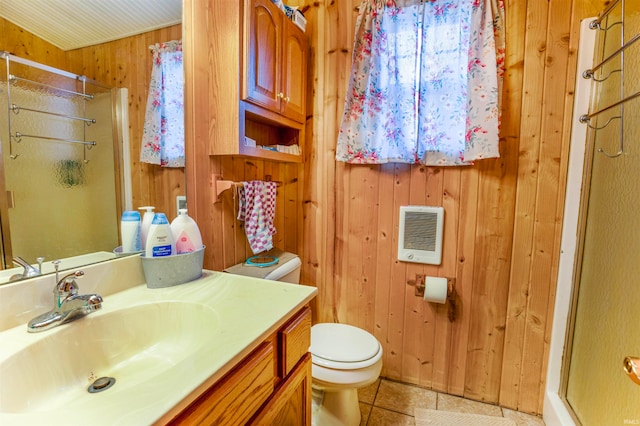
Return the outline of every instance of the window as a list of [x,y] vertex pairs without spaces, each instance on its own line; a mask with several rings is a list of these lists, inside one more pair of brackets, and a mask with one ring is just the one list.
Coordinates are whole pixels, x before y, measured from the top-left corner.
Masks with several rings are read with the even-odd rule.
[[377,163],[396,162],[435,165],[467,165],[480,158],[498,157],[499,104],[504,50],[502,32],[502,16],[505,8],[500,0],[436,0],[423,2],[419,0],[371,0],[362,2],[356,28],[352,70],[339,137],[336,156],[337,160],[353,163]]

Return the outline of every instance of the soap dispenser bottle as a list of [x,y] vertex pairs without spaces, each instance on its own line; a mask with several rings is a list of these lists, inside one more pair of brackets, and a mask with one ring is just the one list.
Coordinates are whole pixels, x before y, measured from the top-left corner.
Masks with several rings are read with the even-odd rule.
[[146,243],[148,236],[150,227],[152,223],[155,214],[154,211],[155,207],[151,206],[146,206],[138,208],[145,211],[141,222],[141,232],[142,250],[146,250]]
[[134,253],[142,250],[141,239],[141,224],[140,213],[136,211],[124,211],[122,215],[120,228],[122,247],[122,253]]
[[145,257],[158,257],[169,256],[176,253],[175,244],[170,225],[166,216],[164,213],[155,213],[151,226],[150,226],[146,244]]
[[203,247],[203,243],[200,231],[197,224],[187,213],[187,209],[179,209],[179,214],[171,223],[171,228],[176,246],[176,250],[178,254],[189,253],[199,250]]

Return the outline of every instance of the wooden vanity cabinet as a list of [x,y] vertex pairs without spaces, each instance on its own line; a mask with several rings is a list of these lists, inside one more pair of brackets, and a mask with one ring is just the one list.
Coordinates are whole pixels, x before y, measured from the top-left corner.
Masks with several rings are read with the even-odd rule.
[[285,324],[261,343],[248,355],[219,380],[201,394],[168,424],[175,425],[190,425],[194,424],[213,425],[311,425],[311,357],[308,350],[310,344],[311,312],[307,305],[299,311],[291,316]]
[[[268,0],[183,0],[183,59],[185,74],[185,136],[189,145],[194,146],[196,155],[237,155],[291,162],[302,162],[304,153],[306,112],[306,83],[308,46],[305,34],[280,10]],[[280,152],[260,148],[296,144],[300,147],[300,155]]]

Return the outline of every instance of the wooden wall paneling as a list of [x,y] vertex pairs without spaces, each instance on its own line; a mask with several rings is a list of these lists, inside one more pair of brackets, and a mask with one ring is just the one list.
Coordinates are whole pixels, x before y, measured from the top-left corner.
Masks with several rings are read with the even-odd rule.
[[[224,206],[224,219],[225,229],[229,230],[225,234],[225,239],[227,236],[233,236],[233,250],[225,255],[225,267],[238,263],[246,258],[246,234],[244,228],[244,222],[237,220],[238,210],[238,201],[235,197],[232,202],[228,206]],[[227,179],[235,181],[242,181],[244,174],[244,159],[237,157],[223,157],[222,162],[226,165],[230,165],[229,169],[223,169],[223,176]]]
[[67,56],[65,52],[54,45],[30,33],[7,20],[0,18],[0,50],[8,52],[16,56],[52,66],[53,67],[77,73],[70,65],[67,60]]
[[282,217],[281,221],[282,225],[278,233],[282,232],[282,247],[287,251],[301,255],[299,244],[299,239],[303,238],[299,233],[298,224],[301,223],[301,202],[302,198],[299,195],[299,188],[301,184],[298,179],[299,171],[296,164],[280,164],[278,167],[280,171],[280,176],[279,181],[283,182],[283,187],[281,188],[282,196],[282,201],[277,213],[278,217]]
[[[542,372],[543,359],[546,355],[545,334],[547,322],[551,322],[552,317],[546,317],[548,306],[554,302],[550,297],[556,282],[560,235],[559,229],[561,225],[562,205],[559,201],[564,199],[564,183],[559,178],[564,175],[560,170],[560,159],[566,157],[562,150],[568,150],[569,144],[562,141],[564,112],[566,99],[571,97],[568,92],[573,90],[567,88],[567,66],[570,53],[568,44],[571,20],[571,4],[567,2],[550,2],[547,44],[546,70],[542,128],[541,133],[538,182],[531,270],[531,278],[524,339],[522,365],[526,366],[520,374],[520,391],[517,409],[526,412],[539,412],[542,408],[539,391],[545,382]],[[565,96],[554,96],[560,92]]]
[[535,2],[527,5],[526,18],[526,34],[524,51],[525,71],[523,76],[524,86],[531,88],[523,94],[522,113],[527,119],[521,122],[520,150],[514,231],[513,262],[511,266],[509,304],[507,315],[508,321],[507,326],[509,330],[506,337],[504,354],[506,362],[502,371],[500,403],[516,410],[520,393],[520,374],[529,367],[522,364],[523,352],[529,294],[533,290],[530,286],[534,245],[539,168],[544,97],[547,39],[549,21],[549,2]]
[[[176,195],[185,195],[184,172],[182,168],[163,168],[159,166],[139,162],[148,90],[151,73],[153,56],[148,46],[158,43],[182,38],[182,25],[172,26],[110,42],[78,49],[67,52],[70,62],[83,67],[73,72],[83,74],[90,78],[115,87],[127,87],[129,91],[129,135],[132,170],[133,208],[151,204],[156,207],[156,211],[166,213],[170,220],[177,215],[175,200]],[[129,56],[130,60],[123,60]]]
[[[398,269],[399,263],[395,257],[398,231],[397,220],[399,212],[392,208],[381,208],[388,203],[389,197],[393,195],[396,180],[394,163],[388,163],[380,166],[379,188],[377,204],[381,207],[378,213],[376,259],[376,271],[374,311],[374,323],[373,334],[383,346],[383,369],[387,375],[389,360],[391,355],[389,343],[391,339],[391,325],[390,302],[392,295],[398,292],[393,279],[394,275],[394,269]],[[399,340],[394,337],[394,341]]]
[[294,167],[297,175],[296,190],[296,204],[297,208],[296,233],[297,237],[296,244],[297,246],[295,251],[302,259],[305,245],[307,244],[307,234],[305,234],[304,221],[305,217],[304,210],[305,199],[304,192],[306,185],[305,181],[306,177],[304,164],[295,164]]
[[152,205],[157,208],[148,197],[151,193],[150,181],[144,177],[149,173],[150,168],[140,161],[140,155],[141,145],[135,143],[136,139],[141,141],[142,133],[136,134],[139,129],[143,129],[146,111],[146,103],[149,89],[148,84],[150,76],[150,70],[145,69],[148,60],[149,51],[145,41],[138,38],[132,38],[127,44],[123,44],[123,49],[129,49],[128,54],[136,59],[126,65],[129,69],[128,83],[129,93],[129,117],[130,135],[129,139],[131,158],[131,175],[133,198],[133,206],[139,206]]
[[[433,383],[433,370],[435,354],[442,349],[440,345],[434,345],[437,308],[434,304],[427,302],[421,297],[415,296],[415,288],[406,285],[406,293],[405,322],[408,326],[403,351],[411,356],[406,356],[403,365],[403,373],[409,372],[408,376],[416,375],[415,382],[423,386],[432,387]],[[427,167],[420,165],[412,165],[410,171],[410,186],[409,205],[442,206],[443,168]],[[438,277],[440,266],[414,263],[407,263],[407,280],[415,278],[416,274]]]
[[474,280],[471,298],[471,327],[469,335],[465,390],[465,396],[475,399],[494,403],[498,403],[504,336],[507,299],[509,286],[509,268],[511,257],[513,226],[513,213],[516,186],[517,150],[505,143],[502,148],[501,158],[484,160],[477,165],[480,173],[477,217],[474,256]]
[[394,237],[391,258],[382,260],[391,263],[391,272],[390,291],[388,297],[388,333],[383,345],[386,350],[383,364],[382,375],[388,377],[399,380],[403,377],[404,345],[408,325],[405,321],[405,291],[414,292],[413,288],[407,285],[407,268],[406,263],[397,260],[397,238],[399,218],[399,210],[395,207],[409,204],[410,190],[408,178],[410,173],[411,165],[396,163],[394,167],[394,186],[392,194],[380,194],[380,204],[384,205],[391,199],[393,204],[385,207],[393,210],[394,227],[393,232]]
[[[317,304],[320,309],[317,313],[318,321],[325,322],[336,321],[335,302],[337,290],[335,286],[335,272],[338,256],[335,246],[338,227],[337,221],[339,183],[337,179],[339,165],[335,160],[335,146],[333,142],[337,134],[341,98],[338,92],[343,88],[343,84],[338,84],[338,80],[344,81],[343,73],[346,60],[351,57],[347,54],[346,27],[337,24],[340,20],[339,6],[345,2],[333,2],[328,4],[318,4],[313,8],[319,8],[315,14],[324,25],[318,31],[310,44],[313,53],[316,42],[318,47],[315,54],[316,64],[315,92],[312,98],[316,100],[313,110],[314,122],[312,147],[306,151],[316,153],[312,163],[308,165],[310,180],[314,180],[318,198],[313,201],[318,204],[313,210],[317,223],[310,222],[308,217],[306,221],[307,234],[311,234],[319,230],[326,231],[315,240],[309,239],[308,247],[311,251],[311,259],[315,259],[315,276],[310,280],[318,286]],[[326,31],[325,28],[335,27],[336,31]]]
[[349,190],[349,174],[351,170],[350,166],[344,164],[336,163],[336,181],[335,204],[336,208],[335,227],[335,238],[334,247],[335,255],[334,260],[333,285],[333,300],[331,301],[332,311],[332,322],[345,322],[348,317],[347,294],[348,288],[345,282],[348,269],[349,253],[347,249],[349,209],[351,204],[348,202]]
[[484,160],[475,166],[479,169],[478,202],[474,255],[474,276],[470,301],[471,311],[465,378],[465,397],[497,404],[499,396],[500,374],[502,367],[502,354],[504,339],[505,316],[509,283],[509,269],[512,239],[514,199],[516,184],[515,177],[517,150],[505,144],[501,150],[502,158]]
[[206,246],[204,268],[212,269],[221,265],[214,257],[222,244],[215,239],[220,236],[219,206],[213,204],[211,174],[221,171],[215,169],[221,165],[208,157],[209,127],[200,125],[212,112],[210,107],[211,101],[210,96],[195,96],[203,91],[210,92],[209,45],[195,35],[207,32],[208,16],[212,13],[208,2],[199,0],[183,0],[183,16],[185,24],[183,40],[183,61],[185,69],[185,152],[187,161],[185,171],[188,204],[191,216],[197,221]]
[[[213,209],[212,221],[217,232],[213,237],[217,241],[215,245],[219,252],[215,254],[215,266],[219,271],[236,263],[236,241],[243,241],[244,235],[244,230],[237,219],[238,202],[235,188],[231,188],[221,194],[219,203],[214,204]],[[235,180],[235,175],[233,172],[233,157],[215,157],[211,158],[213,172],[227,180]]]
[[[324,37],[315,36],[308,38],[308,47],[309,57],[307,63],[307,121],[305,135],[306,139],[304,157],[304,187],[302,188],[304,196],[302,208],[304,220],[302,224],[304,228],[305,243],[300,257],[302,261],[301,281],[305,283],[318,283],[325,269],[322,265],[327,264],[320,259],[324,258],[323,241],[326,222],[320,213],[320,206],[326,206],[326,200],[322,192],[324,185],[330,186],[330,182],[321,176],[326,168],[319,166],[324,158],[320,153],[321,149],[314,142],[315,136],[322,140],[323,128],[318,124],[323,122],[318,117],[320,113],[315,104],[324,102],[324,80],[317,71],[323,69],[325,65],[325,46]],[[319,4],[311,5],[305,13],[307,24],[311,34],[319,34],[318,29],[323,27],[325,14]],[[317,322],[317,304],[312,306],[313,322]]]
[[346,322],[372,332],[374,328],[374,315],[376,272],[377,232],[378,216],[379,166],[375,165],[349,165],[350,192],[349,199],[345,199],[345,204],[349,205],[349,213],[345,239],[348,243],[347,260],[347,268],[344,272],[346,288],[347,305],[349,309],[347,313]]
[[[456,220],[460,215],[460,192],[461,172],[460,168],[450,168],[443,171],[442,198],[441,204],[445,211],[445,216],[443,236],[443,251],[442,262],[438,270],[438,277],[456,278],[458,251],[458,220]],[[435,311],[434,357],[432,371],[432,388],[437,391],[448,392],[450,361],[452,357],[453,341],[453,326],[448,319],[449,302],[442,305],[432,304]]]
[[448,393],[461,396],[465,394],[466,368],[468,352],[468,343],[471,326],[472,313],[471,312],[474,278],[475,253],[476,217],[479,207],[478,198],[479,173],[477,168],[473,167],[460,172],[460,208],[457,216],[457,223],[458,233],[456,243],[457,253],[455,274],[456,282],[456,321],[452,324],[451,351],[448,360],[449,373],[447,382]]

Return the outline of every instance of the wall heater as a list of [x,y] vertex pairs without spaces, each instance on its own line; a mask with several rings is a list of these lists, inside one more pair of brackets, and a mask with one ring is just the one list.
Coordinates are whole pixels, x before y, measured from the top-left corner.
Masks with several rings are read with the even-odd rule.
[[402,261],[437,265],[441,264],[442,252],[443,226],[444,218],[444,209],[440,207],[416,206],[400,206],[400,216],[398,246],[398,260]]

